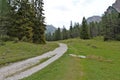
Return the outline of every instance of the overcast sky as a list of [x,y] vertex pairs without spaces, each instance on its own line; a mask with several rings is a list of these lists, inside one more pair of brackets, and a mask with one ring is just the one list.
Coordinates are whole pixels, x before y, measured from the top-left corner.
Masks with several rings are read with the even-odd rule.
[[44,0],[45,5],[44,3],[45,14],[46,20],[45,20],[47,24],[51,24],[55,26],[56,27],[61,27],[62,29],[63,25],[67,28],[69,28],[70,23],[71,19],[73,22],[77,22],[81,23],[83,16],[85,16],[87,18],[94,15],[99,15],[101,16],[108,7],[109,6],[110,6],[116,1],[114,0]]

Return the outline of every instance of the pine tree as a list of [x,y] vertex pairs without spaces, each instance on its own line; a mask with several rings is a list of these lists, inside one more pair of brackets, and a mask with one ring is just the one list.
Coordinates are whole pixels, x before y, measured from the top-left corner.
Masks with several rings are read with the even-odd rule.
[[55,32],[54,36],[56,37],[54,37],[55,39],[53,40],[58,41],[56,40],[61,40],[61,32],[59,27]]
[[63,27],[62,34],[62,38],[63,40],[68,39],[68,32],[64,26]]
[[46,27],[44,20],[45,19],[43,11],[44,11],[43,6],[44,5],[43,0],[35,0],[34,4],[35,3],[34,7],[35,5],[36,13],[36,18],[35,25],[33,29],[33,42],[36,43],[40,43],[44,44],[45,42],[45,28],[46,30],[45,25]]
[[98,22],[100,23],[97,23],[98,32],[98,36],[103,36],[104,31],[103,30],[102,21]]
[[80,29],[79,25],[80,27],[79,23],[75,23],[73,29],[73,37],[75,38],[80,36]]
[[70,28],[69,32],[70,38],[73,38],[73,25],[71,20],[70,24]]
[[[8,31],[8,35],[12,37],[16,37],[20,40],[29,42],[33,42],[32,41],[33,32],[32,34],[33,28],[32,27],[34,26],[34,22],[35,14],[33,5],[31,4],[30,3],[28,0],[24,0],[20,1],[14,1],[16,2],[14,3],[18,5],[15,5],[14,4],[13,11],[12,15],[14,15],[12,21],[12,26],[9,27]],[[16,11],[17,8],[14,8],[14,7],[18,6],[19,6],[19,9]]]
[[6,35],[7,33],[7,28],[9,25],[9,9],[10,11],[9,5],[7,1],[8,0],[0,0],[0,35],[1,37]]
[[89,39],[90,37],[89,36],[89,32],[86,19],[84,18],[86,17],[83,17],[81,29],[80,36],[81,39]]
[[49,32],[50,33],[46,33],[46,40],[49,41],[53,41],[53,35]]
[[89,25],[90,29],[90,37],[92,38],[98,36],[98,28],[97,23],[93,22],[92,21]]

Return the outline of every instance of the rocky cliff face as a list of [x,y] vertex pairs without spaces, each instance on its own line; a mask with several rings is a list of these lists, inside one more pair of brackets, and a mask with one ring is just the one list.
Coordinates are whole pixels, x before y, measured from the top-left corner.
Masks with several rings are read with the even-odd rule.
[[120,0],[116,0],[116,2],[111,6],[114,8],[120,13]]

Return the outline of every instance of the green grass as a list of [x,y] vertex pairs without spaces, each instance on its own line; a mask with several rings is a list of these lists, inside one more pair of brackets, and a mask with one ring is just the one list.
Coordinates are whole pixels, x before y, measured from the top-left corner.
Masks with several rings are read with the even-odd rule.
[[18,61],[33,57],[40,55],[51,50],[53,50],[57,47],[59,46],[55,43],[48,43],[44,45],[35,44],[23,42],[14,43],[12,42],[6,42],[5,45],[1,46],[0,47],[0,66],[2,66],[6,64],[10,64],[9,63]]
[[78,62],[81,60],[76,58],[72,58],[68,55],[66,54],[58,60],[51,64],[47,67],[39,72],[38,72],[31,76],[27,78],[23,79],[24,80],[79,80],[77,79],[81,80],[81,79],[80,75],[81,77],[83,73],[81,71],[81,65],[76,62]]
[[[67,44],[68,44],[69,49],[68,49],[67,53],[58,60],[53,63],[47,67],[31,76],[24,79],[22,80],[120,80],[120,46],[120,42],[114,41],[105,42],[100,38],[94,38],[96,39],[88,40],[73,39],[62,41],[63,42]],[[87,59],[83,59],[75,58],[68,55],[71,54],[83,55],[87,56]]]

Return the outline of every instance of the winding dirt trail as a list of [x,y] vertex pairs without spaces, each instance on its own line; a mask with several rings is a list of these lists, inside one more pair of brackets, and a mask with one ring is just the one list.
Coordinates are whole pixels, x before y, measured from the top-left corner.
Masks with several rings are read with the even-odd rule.
[[[48,52],[44,54],[43,55],[28,59],[23,61],[17,62],[2,68],[0,68],[0,80],[18,80],[29,76],[37,72],[38,71],[39,71],[47,66],[53,62],[58,59],[66,52],[68,48],[66,44],[60,43],[59,42],[59,47],[52,51]],[[39,61],[45,58],[49,58],[50,56],[51,58],[44,62],[40,64],[39,65],[34,66],[35,65],[35,64],[39,63]],[[26,68],[30,68],[28,67],[33,66],[32,68],[28,69]]]

